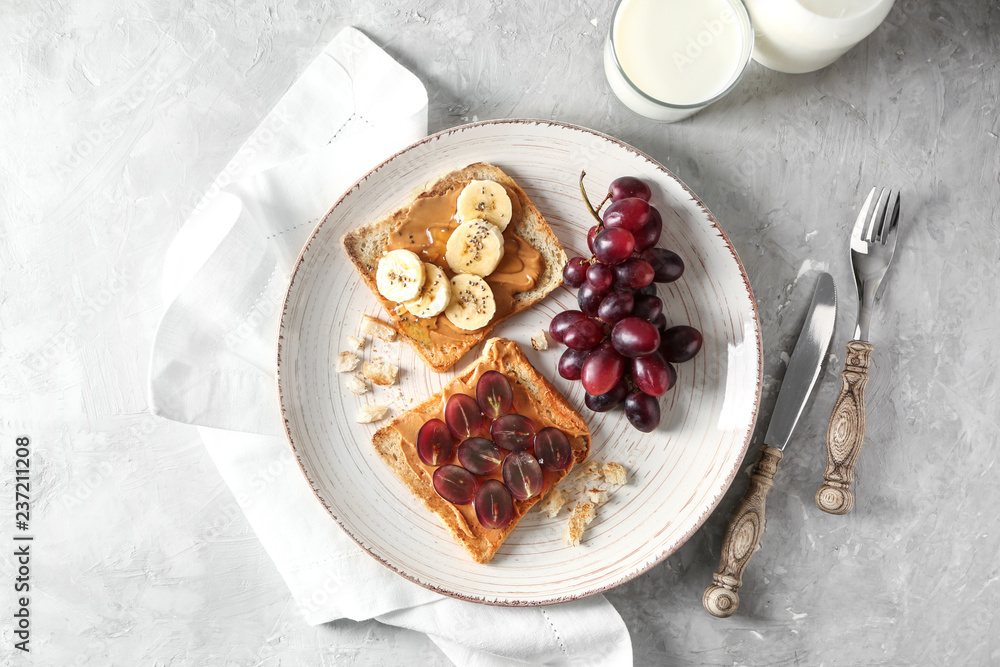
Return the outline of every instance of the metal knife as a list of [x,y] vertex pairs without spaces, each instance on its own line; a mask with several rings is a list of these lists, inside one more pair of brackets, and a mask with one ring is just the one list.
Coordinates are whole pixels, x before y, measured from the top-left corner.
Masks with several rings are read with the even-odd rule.
[[828,352],[836,320],[836,289],[829,273],[820,273],[807,316],[789,361],[768,427],[751,474],[747,490],[731,516],[723,542],[719,567],[713,576],[713,582],[704,593],[703,606],[716,617],[730,617],[740,605],[738,592],[746,566],[759,544],[765,528],[765,502],[780,460],[819,376],[822,363]]

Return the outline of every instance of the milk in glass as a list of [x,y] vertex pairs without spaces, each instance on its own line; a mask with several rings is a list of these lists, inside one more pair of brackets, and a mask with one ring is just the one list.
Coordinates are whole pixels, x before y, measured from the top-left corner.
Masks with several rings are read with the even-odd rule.
[[748,59],[753,39],[745,9],[738,0],[622,0],[614,13],[604,56],[606,74],[613,90],[623,103],[638,113],[657,120],[673,121],[686,117],[723,95],[738,81]]

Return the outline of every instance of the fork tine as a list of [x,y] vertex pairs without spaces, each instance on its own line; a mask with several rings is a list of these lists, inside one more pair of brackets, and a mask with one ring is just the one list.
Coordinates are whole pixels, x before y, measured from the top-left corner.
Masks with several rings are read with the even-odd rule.
[[863,233],[866,227],[867,223],[871,216],[872,210],[872,202],[877,188],[873,187],[869,193],[860,211],[850,237],[859,241],[864,241]]
[[877,203],[875,206],[870,226],[866,230],[864,239],[869,242],[874,242],[878,239],[885,221],[886,213],[889,197],[891,191],[884,188],[880,192]]
[[890,201],[887,214],[887,222],[884,226],[878,238],[881,243],[893,247],[895,243],[895,238],[900,209],[900,194],[897,190]]

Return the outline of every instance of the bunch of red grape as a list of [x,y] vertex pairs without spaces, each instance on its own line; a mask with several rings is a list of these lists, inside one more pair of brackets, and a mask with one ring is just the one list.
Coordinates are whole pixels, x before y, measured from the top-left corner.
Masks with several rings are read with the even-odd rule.
[[538,429],[531,419],[514,411],[513,392],[508,379],[499,371],[491,370],[482,374],[477,383],[475,398],[461,393],[452,394],[445,403],[444,420],[430,419],[417,431],[416,450],[419,458],[427,466],[436,467],[433,473],[433,486],[441,497],[457,506],[473,503],[478,522],[487,529],[503,529],[514,517],[514,499],[525,500],[541,494],[544,484],[544,471],[562,471],[572,463],[573,453],[568,437],[559,429],[551,426]]
[[[595,211],[586,194],[581,173],[581,189],[586,206],[599,222],[587,234],[592,258],[573,257],[562,271],[565,285],[578,289],[579,310],[564,311],[553,318],[549,330],[552,339],[567,346],[558,364],[558,372],[564,379],[581,381],[586,392],[585,405],[600,413],[624,405],[627,419],[639,432],[654,431],[660,420],[659,397],[672,388],[678,375],[673,364],[691,360],[701,348],[704,340],[699,330],[687,325],[670,326],[654,283],[670,283],[681,277],[685,266],[676,252],[656,246],[662,233],[662,216],[649,202],[652,192],[647,184],[634,177],[619,177],[611,183],[607,197]],[[597,213],[610,198],[611,203],[601,217]]]

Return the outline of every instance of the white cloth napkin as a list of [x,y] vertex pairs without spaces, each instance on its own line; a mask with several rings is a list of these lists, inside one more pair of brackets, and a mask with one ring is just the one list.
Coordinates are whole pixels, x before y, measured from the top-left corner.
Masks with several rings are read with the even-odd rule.
[[150,402],[156,415],[199,426],[208,451],[311,625],[343,618],[370,619],[427,633],[452,660],[460,665],[545,664],[632,664],[631,642],[624,622],[603,596],[542,608],[496,608],[443,597],[402,578],[362,551],[325,512],[298,468],[280,426],[275,376],[276,331],[292,265],[311,230],[345,190],[377,163],[427,133],[427,94],[420,82],[355,29],[344,29],[297,81],[222,172],[173,243],[165,261],[163,294],[168,307],[156,332],[150,370]]

